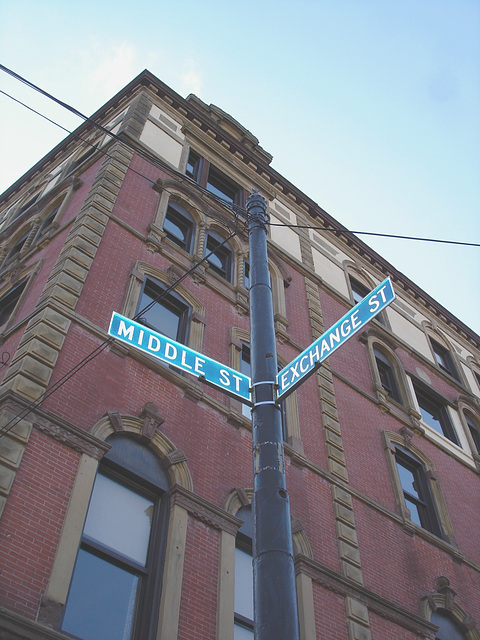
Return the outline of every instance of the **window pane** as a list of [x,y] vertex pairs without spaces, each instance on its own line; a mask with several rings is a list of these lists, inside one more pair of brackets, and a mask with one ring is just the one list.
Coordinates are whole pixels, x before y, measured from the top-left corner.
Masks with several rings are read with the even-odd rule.
[[419,498],[418,492],[415,487],[415,475],[411,470],[407,468],[402,465],[397,461],[397,468],[400,480],[401,485],[403,490],[407,492],[412,496]]
[[420,411],[423,421],[435,430],[443,435],[444,433],[441,423],[438,417],[430,410],[420,405]]
[[421,521],[419,507],[412,501],[407,498],[409,497],[404,496],[406,505],[410,512],[412,521],[419,526],[423,526]]
[[105,476],[98,474],[95,483],[84,530],[84,535],[121,554],[145,566],[151,527],[151,521],[154,507],[153,502],[117,483]]
[[235,548],[235,601],[235,612],[253,621],[253,577],[252,556],[239,548]]
[[234,640],[253,640],[254,636],[254,634],[253,629],[249,629],[244,627],[237,624],[235,624],[234,629]]
[[78,556],[63,620],[62,629],[85,640],[128,640],[131,636],[133,619],[138,583],[138,577],[81,549]]
[[436,634],[436,640],[465,640],[466,636],[461,631],[456,622],[451,618],[449,616],[447,612],[439,611],[432,612],[431,622],[439,626],[439,628]]
[[164,222],[164,230],[166,233],[168,238],[184,250],[190,251],[191,247],[191,240],[193,224],[191,220],[171,206],[169,206],[167,210]]
[[[149,309],[141,314],[139,321],[144,324],[170,338],[174,340],[178,340],[178,334],[181,312],[180,310],[168,308],[158,301]],[[160,292],[147,291],[146,287],[139,303],[140,311],[148,305],[157,297]]]

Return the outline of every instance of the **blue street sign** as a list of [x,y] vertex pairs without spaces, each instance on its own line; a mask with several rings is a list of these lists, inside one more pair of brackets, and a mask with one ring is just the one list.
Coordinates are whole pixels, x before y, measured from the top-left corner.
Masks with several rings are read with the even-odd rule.
[[277,398],[282,399],[292,391],[320,366],[321,362],[329,356],[348,339],[362,328],[396,298],[390,278],[387,278],[313,343],[288,365],[277,374],[277,383],[278,387]]
[[220,389],[224,392],[239,399],[245,404],[252,405],[250,390],[251,382],[249,377],[187,347],[126,317],[114,312],[111,321],[108,334],[132,346],[183,371],[191,374]]

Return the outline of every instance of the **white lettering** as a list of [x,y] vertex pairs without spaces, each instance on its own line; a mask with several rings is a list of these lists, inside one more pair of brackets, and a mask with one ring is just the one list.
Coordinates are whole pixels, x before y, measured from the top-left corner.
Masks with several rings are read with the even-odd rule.
[[371,308],[370,309],[370,313],[375,313],[379,307],[380,305],[379,301],[376,298],[376,294],[369,299],[368,303]]
[[296,362],[295,365],[290,367],[290,371],[292,372],[292,383],[295,378],[296,377],[300,378],[300,374],[298,373],[297,368],[299,364],[299,362]]
[[351,328],[349,324],[349,320],[347,319],[342,322],[340,327],[341,335],[345,338],[350,334],[351,330]]
[[118,336],[121,336],[123,332],[123,337],[129,340],[133,340],[133,338],[134,326],[132,325],[127,329],[125,322],[122,319],[119,324],[118,332]]
[[[160,340],[155,336],[150,334],[148,344],[148,349],[152,351],[159,351],[160,349]],[[156,341],[156,345],[154,348],[153,344],[153,341]]]
[[328,345],[327,341],[324,339],[322,339],[322,345],[320,357],[323,358],[324,351],[330,352],[330,348]]
[[330,346],[332,350],[334,347],[334,341],[337,341],[335,342],[340,343],[340,337],[339,328],[338,326],[335,332],[331,332],[329,337],[330,339]]
[[185,368],[192,369],[192,368],[193,367],[186,363],[185,359],[186,359],[187,352],[186,351],[182,351],[181,359],[181,363]]
[[177,357],[177,350],[175,346],[170,343],[166,343],[164,356],[169,359],[174,361]]
[[320,357],[319,350],[319,344],[317,344],[314,350],[313,350],[309,352],[310,366],[313,366],[314,362],[318,361]]
[[361,322],[359,318],[358,317],[359,310],[357,309],[351,316],[351,324],[353,329],[357,328],[357,327],[361,326]]
[[291,385],[287,378],[288,376],[288,371],[284,373],[283,373],[281,377],[281,383],[282,389],[284,389]]
[[199,374],[203,374],[204,373],[202,369],[203,365],[204,363],[205,365],[205,360],[200,358],[197,356],[195,357],[194,368],[195,372]]
[[139,331],[139,335],[138,342],[137,340],[138,345],[142,345],[143,342],[144,332],[145,331],[141,330]]
[[305,355],[301,358],[300,363],[300,370],[303,374],[304,373],[308,370],[308,362],[307,364],[304,368],[303,365],[303,361],[306,360],[308,361],[308,355]]
[[386,297],[384,291],[386,287],[386,285],[384,285],[379,291],[380,294],[382,298],[383,302],[386,302]]
[[230,381],[228,371],[227,371],[224,369],[220,369],[220,382],[225,386],[230,386]]
[[240,382],[242,379],[241,377],[234,374],[232,374],[233,378],[234,378],[236,383],[235,385],[235,389],[238,393],[239,392],[240,386]]

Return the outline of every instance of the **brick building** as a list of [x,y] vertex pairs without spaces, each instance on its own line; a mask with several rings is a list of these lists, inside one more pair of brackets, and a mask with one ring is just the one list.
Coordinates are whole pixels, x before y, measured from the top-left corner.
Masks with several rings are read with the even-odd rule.
[[251,574],[252,532],[252,467],[250,409],[241,402],[121,342],[107,339],[111,312],[117,311],[241,372],[249,373],[248,246],[242,215],[246,195],[256,188],[267,198],[270,217],[269,258],[279,365],[286,365],[389,274],[398,298],[282,403],[286,480],[290,497],[301,640],[480,639],[480,338],[269,166],[272,158],[249,131],[220,109],[191,95],[185,100],[146,70],[0,196],[0,561],[0,638],[16,639],[241,640],[252,637]]

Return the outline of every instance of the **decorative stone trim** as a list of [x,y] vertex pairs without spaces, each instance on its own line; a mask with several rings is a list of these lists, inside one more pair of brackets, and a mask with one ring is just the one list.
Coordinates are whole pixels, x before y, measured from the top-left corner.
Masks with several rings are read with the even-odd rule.
[[218,530],[225,531],[235,536],[239,527],[241,526],[242,521],[221,508],[214,505],[203,498],[193,493],[178,485],[173,485],[169,492],[171,505],[178,505],[188,511],[190,515],[210,526]]

